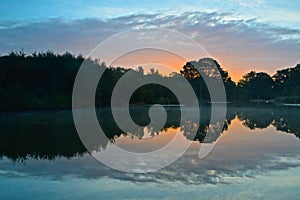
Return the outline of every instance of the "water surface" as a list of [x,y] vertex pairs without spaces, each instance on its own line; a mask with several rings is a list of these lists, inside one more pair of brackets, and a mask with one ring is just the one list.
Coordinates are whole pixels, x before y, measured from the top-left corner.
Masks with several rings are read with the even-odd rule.
[[[108,108],[98,110],[99,121],[107,133],[107,139],[103,138],[99,144],[99,151],[106,151],[113,144],[129,151],[147,152],[153,151],[167,144],[177,133],[181,135],[182,141],[187,140],[193,142],[183,156],[171,165],[158,171],[144,174],[133,174],[116,171],[100,163],[89,154],[82,144],[76,132],[70,111],[29,113],[1,114],[0,119],[1,130],[0,135],[0,199],[42,199],[46,197],[50,199],[177,199],[195,198],[200,199],[210,198],[219,199],[297,199],[300,194],[299,190],[300,182],[300,117],[300,108],[228,108],[226,119],[220,133],[207,136],[206,132],[209,126],[218,127],[218,123],[209,125],[210,114],[207,108],[201,109],[201,119],[195,136],[188,133],[194,122],[188,122],[180,127],[180,112],[178,108],[167,107],[168,119],[165,126],[162,130],[154,130],[150,127],[125,133],[117,127]],[[146,126],[149,122],[147,107],[133,108],[131,114],[136,123]],[[203,159],[199,159],[198,154],[200,146],[216,141],[216,146],[208,156]]]

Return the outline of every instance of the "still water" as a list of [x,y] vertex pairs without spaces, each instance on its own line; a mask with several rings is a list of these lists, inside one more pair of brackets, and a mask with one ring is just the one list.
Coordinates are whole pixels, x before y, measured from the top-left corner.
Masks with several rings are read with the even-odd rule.
[[[201,118],[196,135],[191,135],[188,129],[190,122],[180,127],[180,108],[167,107],[168,118],[164,128],[156,132],[150,127],[126,133],[119,129],[113,120],[109,109],[101,109],[97,111],[99,121],[108,136],[99,143],[99,151],[105,151],[112,145],[117,145],[121,148],[130,151],[147,152],[156,150],[168,143],[177,134],[181,134],[182,141],[188,140],[192,143],[188,150],[173,164],[158,171],[144,174],[133,174],[116,171],[98,162],[85,149],[78,136],[74,126],[71,111],[4,114],[0,114],[0,199],[169,199],[295,199],[299,199],[300,173],[300,108],[277,107],[235,108],[228,108],[224,125],[218,133],[205,137],[209,127],[217,124],[209,124],[210,114],[208,108],[202,108],[200,114]],[[132,118],[137,124],[145,126],[149,123],[147,107],[140,107],[131,109]],[[205,158],[200,159],[198,155],[201,145],[216,142],[212,151]]]

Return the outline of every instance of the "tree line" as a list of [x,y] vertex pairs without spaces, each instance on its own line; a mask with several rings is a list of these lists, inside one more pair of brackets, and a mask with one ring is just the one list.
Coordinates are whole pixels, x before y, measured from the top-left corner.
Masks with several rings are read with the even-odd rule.
[[[118,67],[112,67],[108,66],[96,59],[86,58],[80,55],[76,56],[69,53],[57,54],[49,51],[47,52],[34,53],[27,55],[22,52],[11,52],[9,55],[0,55],[0,111],[48,110],[57,109],[71,109],[73,84],[77,73],[83,61],[87,61],[96,67],[105,68],[105,71],[99,83],[96,94],[96,106],[101,107],[110,106],[112,92],[115,85],[118,81],[129,69]],[[157,70],[151,69],[149,73],[145,74],[144,69],[140,67],[134,71],[142,76],[154,76],[171,81],[175,80],[177,76],[185,77],[189,82],[193,88],[200,103],[206,103],[210,101],[208,89],[203,79],[203,74],[216,79],[218,73],[219,73],[226,89],[227,101],[240,104],[252,102],[293,103],[300,103],[300,64],[293,68],[289,68],[277,71],[273,76],[263,72],[256,72],[252,71],[244,75],[241,80],[236,83],[231,79],[228,72],[221,67],[216,60],[209,58],[203,58],[195,63],[200,63],[202,73],[199,72],[191,62],[187,62],[179,73],[173,73],[168,76],[161,75]],[[134,105],[141,105],[157,103],[166,104],[178,104],[176,96],[167,88],[163,86],[155,84],[147,84],[137,89],[131,97],[130,103]],[[211,69],[209,63],[213,63],[217,68],[218,72]]]

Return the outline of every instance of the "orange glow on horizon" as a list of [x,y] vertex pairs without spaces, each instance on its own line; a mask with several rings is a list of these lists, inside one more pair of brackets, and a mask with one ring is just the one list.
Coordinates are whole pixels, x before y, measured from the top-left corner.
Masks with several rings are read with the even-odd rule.
[[[167,76],[174,72],[179,73],[182,68],[186,63],[191,60],[187,60],[173,53],[161,50],[146,49],[144,50],[134,51],[119,57],[114,61],[111,65],[115,67],[135,68],[141,65],[144,69],[145,73],[148,73],[150,68],[156,69],[163,75]],[[264,71],[268,73],[272,76],[274,72],[263,70],[256,68],[245,67],[245,64],[236,61],[231,59],[226,56],[222,57],[223,56],[209,56],[216,60],[224,70],[228,72],[232,80],[236,83],[241,79],[243,75],[251,71],[251,70],[258,71]],[[200,57],[193,60],[196,61],[204,57]]]

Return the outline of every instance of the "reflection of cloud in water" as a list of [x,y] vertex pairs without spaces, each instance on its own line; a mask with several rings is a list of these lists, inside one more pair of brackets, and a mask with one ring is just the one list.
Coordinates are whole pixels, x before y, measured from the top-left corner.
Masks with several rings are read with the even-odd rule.
[[253,131],[245,128],[239,120],[235,118],[232,122],[229,130],[224,132],[212,152],[204,159],[198,159],[198,153],[201,143],[194,142],[185,154],[173,164],[165,168],[154,173],[140,174],[130,174],[116,171],[102,165],[88,155],[66,159],[61,157],[51,161],[45,160],[28,160],[23,164],[14,164],[10,161],[6,159],[1,160],[1,170],[0,174],[3,176],[23,176],[25,175],[49,177],[53,179],[61,179],[68,176],[81,178],[96,179],[106,177],[122,180],[137,182],[156,182],[160,183],[169,182],[180,182],[186,184],[199,184],[208,183],[212,184],[223,183],[232,183],[240,180],[236,177],[247,178],[252,178],[271,171],[283,170],[300,166],[300,145],[299,141],[295,136],[278,131],[272,126],[264,129]]

